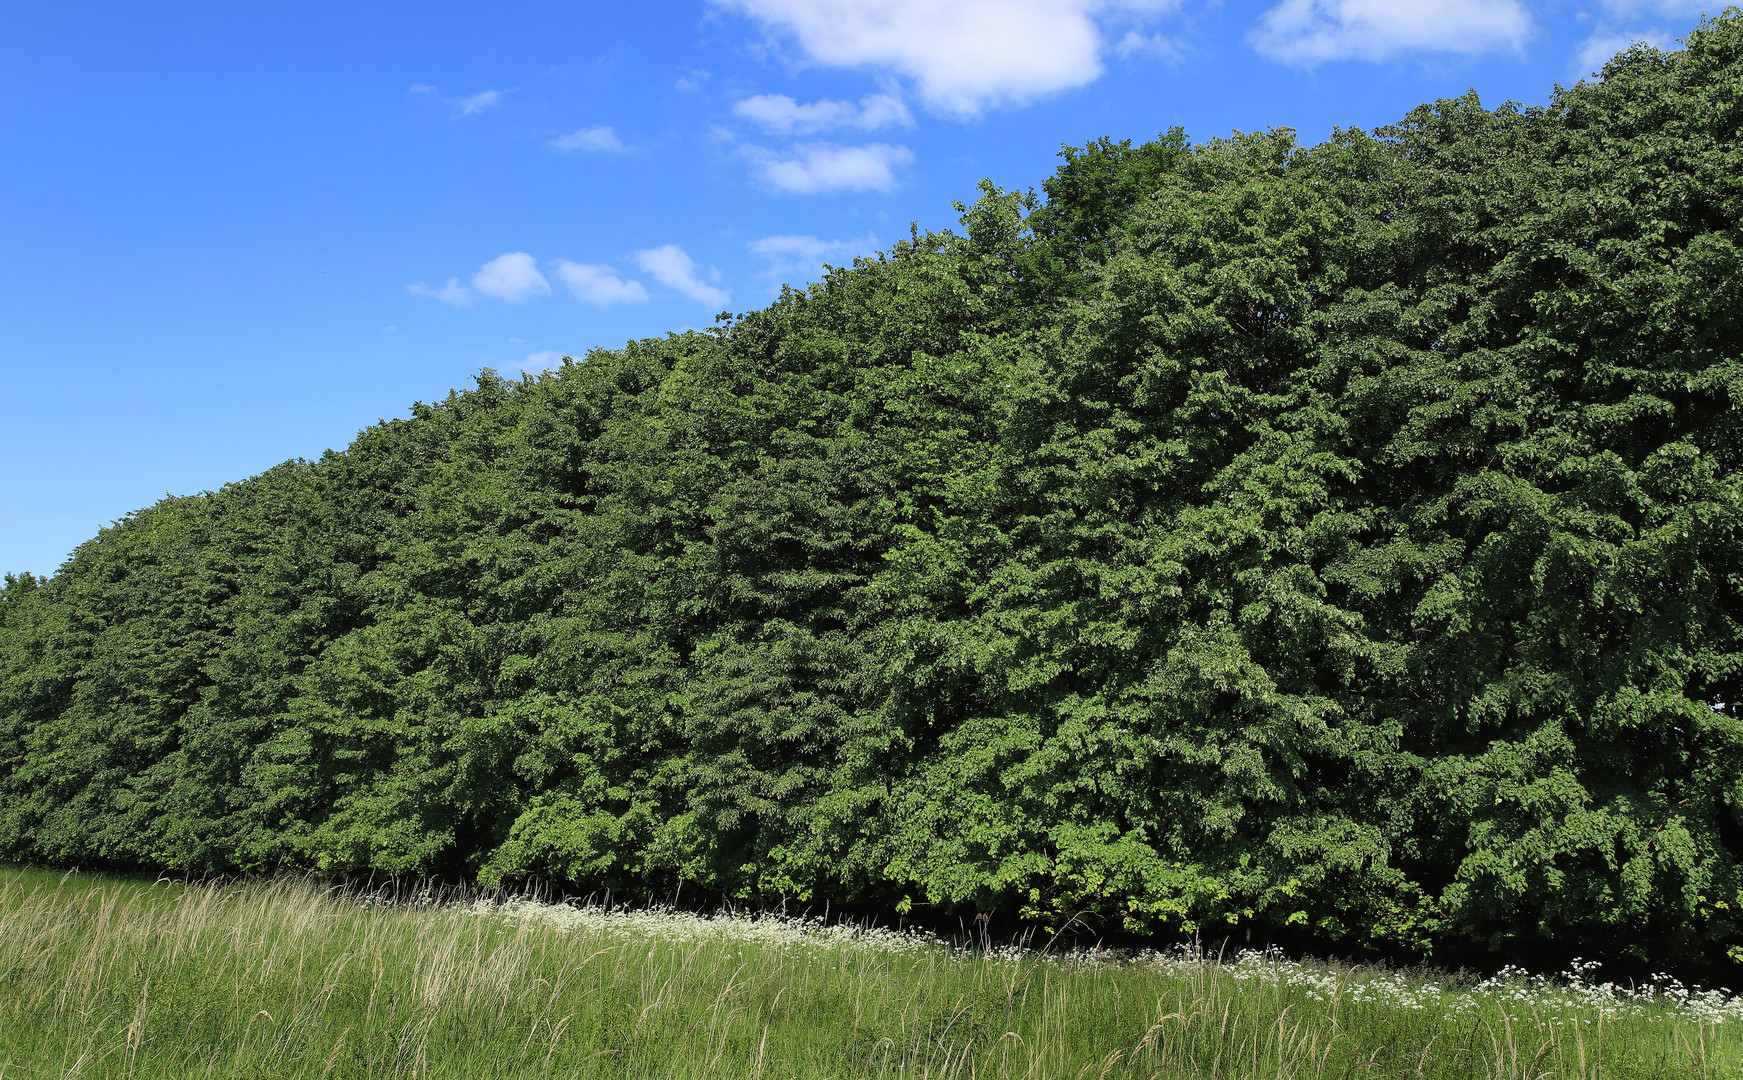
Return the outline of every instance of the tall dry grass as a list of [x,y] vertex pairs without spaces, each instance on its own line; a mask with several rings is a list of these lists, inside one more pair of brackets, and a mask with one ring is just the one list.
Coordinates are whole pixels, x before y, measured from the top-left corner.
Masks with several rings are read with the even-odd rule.
[[908,937],[762,921],[665,916],[611,917],[537,905],[374,905],[295,881],[204,888],[0,869],[0,1077],[686,1077],[1089,1078],[1130,1077],[1298,1080],[1375,1077],[1615,1080],[1739,1076],[1739,1024],[1722,1013],[1651,1001],[1626,1008],[1529,987],[1460,987],[1364,969],[1192,958],[1119,964],[965,949]]

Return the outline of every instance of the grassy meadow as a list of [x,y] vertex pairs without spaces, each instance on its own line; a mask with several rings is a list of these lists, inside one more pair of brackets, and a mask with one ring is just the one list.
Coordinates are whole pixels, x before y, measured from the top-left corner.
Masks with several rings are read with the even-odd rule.
[[1743,1064],[1743,1003],[1666,984],[1639,991],[1514,973],[1481,982],[1370,968],[1301,963],[1255,953],[1221,959],[1182,952],[1119,958],[957,947],[924,936],[787,919],[607,911],[525,902],[381,903],[299,882],[196,886],[0,868],[0,1080],[46,1077],[545,1077],[1232,1078],[1428,1077],[1549,1078],[1737,1077]]

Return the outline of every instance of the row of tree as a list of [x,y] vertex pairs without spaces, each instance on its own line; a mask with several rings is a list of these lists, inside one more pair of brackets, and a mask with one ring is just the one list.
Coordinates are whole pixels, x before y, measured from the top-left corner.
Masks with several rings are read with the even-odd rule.
[[1677,53],[1636,47],[1541,108],[1483,109],[1474,95],[1421,107],[1395,126],[1303,147],[1285,130],[1190,145],[1179,132],[1139,147],[1103,140],[1069,151],[1041,197],[985,186],[957,232],[925,233],[715,328],[595,352],[538,377],[497,378],[364,431],[348,449],[134,513],[81,547],[53,578],[9,577],[0,598],[0,858],[177,871],[432,874],[590,889],[1006,912],[1054,925],[1078,911],[1135,932],[1297,928],[1325,946],[1447,954],[1467,946],[1642,950],[1664,959],[1743,955],[1743,503],[1743,141],[1743,16],[1704,23]]

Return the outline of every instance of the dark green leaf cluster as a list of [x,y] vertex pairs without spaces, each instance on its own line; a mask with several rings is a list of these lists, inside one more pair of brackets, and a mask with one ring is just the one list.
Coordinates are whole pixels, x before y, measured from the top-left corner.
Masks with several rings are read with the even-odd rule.
[[574,887],[1016,912],[1047,921],[1085,910],[1133,931],[1296,927],[1324,944],[1431,951],[1470,943],[1638,949],[1687,958],[1743,951],[1743,474],[1743,15],[1702,25],[1679,53],[1636,47],[1544,108],[1484,110],[1473,95],[1420,108],[1395,126],[1302,148],[1286,130],[1191,145],[1177,132],[1143,147],[1103,140],[1071,151],[1041,197],[985,186],[957,232],[924,233],[715,329],[597,351],[538,378],[496,378],[363,432],[350,448],[195,497],[167,499],[104,530],[50,579],[8,578],[0,600],[0,855],[29,861],[219,872],[286,867],[559,882]]

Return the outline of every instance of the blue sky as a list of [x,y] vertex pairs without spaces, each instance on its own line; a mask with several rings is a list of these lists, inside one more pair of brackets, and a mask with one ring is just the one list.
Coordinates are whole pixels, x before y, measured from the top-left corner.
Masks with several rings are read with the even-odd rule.
[[193,493],[347,443],[359,428],[464,385],[485,365],[509,372],[764,305],[783,281],[812,281],[821,262],[846,262],[921,227],[947,228],[982,176],[1008,187],[1039,186],[1060,146],[1104,135],[1141,140],[1179,124],[1194,140],[1285,125],[1314,143],[1338,126],[1387,124],[1418,103],[1476,89],[1486,103],[1539,103],[1636,37],[1669,44],[1692,28],[1703,6],[1678,0],[1307,0],[676,0],[640,4],[2,3],[0,17],[0,357],[6,403],[0,443],[0,569],[48,572],[105,524],[168,493]]

